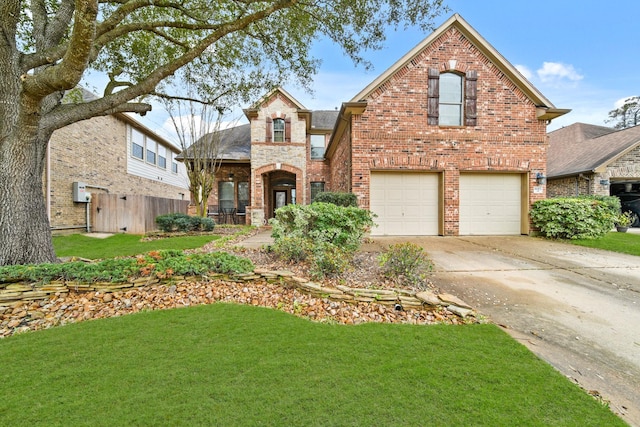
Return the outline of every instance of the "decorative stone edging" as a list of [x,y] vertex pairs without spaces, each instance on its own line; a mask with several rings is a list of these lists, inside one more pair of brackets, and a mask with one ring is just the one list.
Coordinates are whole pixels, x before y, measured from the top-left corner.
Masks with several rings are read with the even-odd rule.
[[[278,282],[288,286],[293,286],[302,292],[336,301],[355,303],[375,303],[392,306],[397,310],[410,309],[421,309],[427,307],[442,307],[462,318],[475,315],[474,309],[455,296],[448,294],[436,294],[430,291],[422,291],[416,292],[400,289],[374,289],[352,288],[346,286],[326,287],[305,278],[295,276],[292,272],[284,270],[275,271],[263,269],[257,269],[252,273],[230,275],[216,274],[208,275],[206,279],[213,280],[217,279],[244,282],[265,280],[270,283]],[[120,291],[125,289],[160,284],[172,284],[179,281],[198,281],[200,277],[194,276],[189,277],[175,276],[167,279],[162,279],[147,277],[139,278],[126,283],[112,283],[106,282],[86,283],[71,281],[53,281],[47,284],[25,283],[18,283],[0,284],[0,314],[20,302],[50,299],[52,296],[72,292],[100,292],[107,293]]]

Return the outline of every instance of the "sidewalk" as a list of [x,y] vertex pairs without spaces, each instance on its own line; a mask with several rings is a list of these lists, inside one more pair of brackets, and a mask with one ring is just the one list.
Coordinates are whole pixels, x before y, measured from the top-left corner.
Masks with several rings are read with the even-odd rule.
[[244,247],[250,249],[259,249],[265,246],[271,245],[275,242],[271,236],[272,228],[265,228],[256,234],[252,236],[237,243],[237,247],[238,246]]

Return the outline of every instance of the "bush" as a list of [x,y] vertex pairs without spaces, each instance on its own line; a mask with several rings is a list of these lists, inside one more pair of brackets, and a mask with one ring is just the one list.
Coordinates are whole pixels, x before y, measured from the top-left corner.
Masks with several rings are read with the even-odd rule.
[[383,253],[379,257],[379,263],[382,268],[384,276],[391,280],[398,285],[406,285],[420,289],[426,289],[426,285],[425,281],[428,273],[433,269],[433,265],[427,256],[422,247],[412,243],[406,242],[392,245]]
[[277,210],[275,218],[270,221],[274,240],[273,250],[289,261],[311,260],[313,267],[312,273],[315,277],[335,276],[345,271],[353,255],[359,248],[365,234],[374,223],[369,211],[353,207],[343,207],[328,203],[316,202],[310,205],[288,205]]
[[214,221],[210,218],[195,216],[191,216],[181,213],[170,213],[172,214],[167,214],[156,217],[156,223],[161,230],[165,232],[180,232],[203,231],[212,231],[215,225]]
[[562,198],[554,198],[539,201],[533,204],[530,214],[533,223],[546,237],[564,239],[592,239],[602,237],[612,229],[614,222],[620,211],[620,203],[618,197],[602,196],[590,196],[588,197]]
[[354,193],[334,192],[322,192],[317,194],[313,202],[330,203],[338,206],[347,207],[358,207],[357,201],[357,197]]

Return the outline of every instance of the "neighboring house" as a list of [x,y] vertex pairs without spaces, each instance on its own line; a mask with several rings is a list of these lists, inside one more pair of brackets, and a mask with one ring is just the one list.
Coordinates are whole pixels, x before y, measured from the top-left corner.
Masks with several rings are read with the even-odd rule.
[[188,184],[183,164],[175,160],[179,150],[168,141],[157,135],[127,114],[115,114],[108,116],[96,117],[69,125],[53,133],[49,144],[43,185],[51,228],[54,233],[77,231],[87,227],[87,217],[88,203],[74,201],[74,183],[85,184],[84,193],[105,194],[145,195],[173,199],[189,199]]
[[547,193],[549,197],[588,195],[607,195],[618,196],[621,200],[623,209],[632,211],[635,215],[633,226],[640,226],[640,144],[640,126],[619,130],[611,128],[581,123],[577,123],[548,133],[550,142],[547,171],[548,175]]
[[310,203],[318,191],[347,191],[357,194],[360,207],[372,210],[379,226],[372,230],[373,235],[432,235],[527,234],[529,230],[528,208],[534,201],[544,198],[547,155],[547,123],[570,110],[556,108],[462,18],[456,14],[337,111],[310,111],[283,90],[277,88],[244,112],[250,122],[238,144],[250,148],[250,156],[242,159],[242,165],[224,165],[219,174],[219,189],[209,200],[211,205],[220,205],[221,199],[232,201],[237,208],[247,199],[246,222],[258,225],[274,216],[274,209],[290,203]]
[[576,123],[549,133],[548,176],[548,186],[547,193],[549,197],[585,195],[615,195],[632,192],[640,193],[640,126],[619,130],[612,128],[581,123]]

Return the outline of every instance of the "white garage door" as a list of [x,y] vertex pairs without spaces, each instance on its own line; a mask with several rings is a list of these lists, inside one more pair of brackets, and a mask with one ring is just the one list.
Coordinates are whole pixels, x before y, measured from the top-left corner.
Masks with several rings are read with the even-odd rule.
[[439,181],[437,173],[390,173],[371,173],[370,208],[377,216],[374,220],[379,226],[372,228],[372,235],[438,235],[438,195]]
[[516,235],[521,234],[521,205],[522,201],[521,186],[521,175],[517,174],[460,174],[460,235]]

